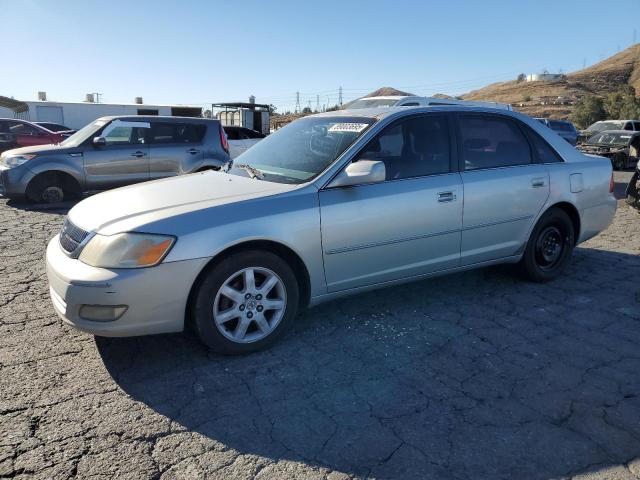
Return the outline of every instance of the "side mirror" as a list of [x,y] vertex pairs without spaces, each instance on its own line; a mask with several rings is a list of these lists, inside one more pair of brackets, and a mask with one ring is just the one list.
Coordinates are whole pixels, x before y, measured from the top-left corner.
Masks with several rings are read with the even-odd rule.
[[103,137],[94,137],[93,139],[93,143],[94,147],[98,148],[107,146],[106,145],[106,139]]
[[383,182],[386,178],[386,171],[384,163],[380,161],[366,160],[361,160],[352,163],[335,177],[328,187],[338,187],[362,184]]

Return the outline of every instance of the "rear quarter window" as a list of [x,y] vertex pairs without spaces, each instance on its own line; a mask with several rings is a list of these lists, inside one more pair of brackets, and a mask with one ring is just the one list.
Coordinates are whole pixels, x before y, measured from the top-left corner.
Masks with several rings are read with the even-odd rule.
[[151,134],[150,143],[154,144],[197,143],[201,143],[206,132],[206,126],[201,124],[181,123],[167,122],[169,123],[152,123],[151,128]]

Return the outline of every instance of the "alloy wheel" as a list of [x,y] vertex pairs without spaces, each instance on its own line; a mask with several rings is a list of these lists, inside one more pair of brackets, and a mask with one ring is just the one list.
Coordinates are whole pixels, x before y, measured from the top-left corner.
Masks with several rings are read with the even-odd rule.
[[225,337],[234,342],[241,343],[252,343],[263,339],[273,332],[283,318],[286,307],[286,291],[283,281],[275,272],[263,267],[249,267],[236,272],[225,280],[216,295],[213,307],[213,317],[216,327]]

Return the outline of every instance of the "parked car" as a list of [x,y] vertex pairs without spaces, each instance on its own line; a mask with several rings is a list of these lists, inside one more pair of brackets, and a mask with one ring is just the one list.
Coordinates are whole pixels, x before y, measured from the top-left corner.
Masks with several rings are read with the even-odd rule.
[[76,132],[76,130],[70,128],[64,125],[58,123],[50,122],[34,122],[34,124],[41,126],[53,132],[68,134],[70,135]]
[[572,122],[565,120],[558,120],[542,118],[536,118],[539,122],[545,125],[556,132],[560,136],[572,145],[576,145],[578,136],[578,132]]
[[86,126],[57,145],[14,149],[3,153],[0,157],[0,194],[11,198],[24,197],[35,202],[58,202],[86,191],[98,191],[134,183],[209,169],[218,169],[229,161],[227,139],[218,120],[186,117],[136,116],[118,117],[103,117]]
[[375,97],[365,97],[355,100],[344,105],[343,109],[352,110],[366,108],[384,108],[394,106],[445,106],[449,105],[472,106],[486,107],[502,109],[512,111],[512,106],[508,104],[503,104],[492,102],[469,101],[441,98],[413,96],[379,96]]
[[579,132],[578,143],[583,142],[594,135],[599,132],[611,130],[640,131],[640,120],[608,120],[604,121],[598,121],[591,125],[586,129]]
[[611,164],[581,153],[535,120],[515,112],[459,107],[423,108],[382,108],[332,112],[304,117],[275,132],[244,153],[227,171],[209,172],[131,186],[89,197],[70,210],[60,234],[51,240],[47,249],[47,272],[54,309],[66,323],[97,335],[124,336],[181,331],[189,321],[202,341],[216,351],[229,354],[247,353],[270,345],[291,325],[299,308],[367,290],[441,274],[501,263],[517,263],[530,280],[544,282],[557,278],[568,265],[574,247],[608,227],[616,212]]
[[64,140],[66,137],[58,133],[54,132],[30,122],[24,120],[5,118],[0,118],[0,152],[15,148],[38,145],[56,144]]
[[610,159],[614,169],[618,170],[622,170],[636,165],[638,161],[638,155],[640,151],[640,132],[633,132],[621,130],[610,130],[597,133],[591,137],[585,142],[578,147],[583,153],[599,155]]
[[229,153],[231,158],[235,158],[265,137],[265,135],[261,133],[244,127],[234,126],[223,126],[224,130],[227,136],[229,147]]

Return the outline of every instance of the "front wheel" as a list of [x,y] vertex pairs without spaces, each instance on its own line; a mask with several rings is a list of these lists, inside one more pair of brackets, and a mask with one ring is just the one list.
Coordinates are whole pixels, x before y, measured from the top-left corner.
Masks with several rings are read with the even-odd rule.
[[543,214],[534,228],[527,244],[520,266],[527,279],[537,282],[545,282],[550,281],[558,277],[569,263],[575,242],[575,234],[573,224],[567,213],[557,208],[552,208]]
[[295,317],[299,300],[299,288],[294,272],[282,258],[269,252],[256,250],[240,252],[233,254],[211,267],[201,281],[194,299],[193,320],[195,329],[201,341],[218,353],[235,355],[248,353],[262,349],[276,341],[284,332]]

